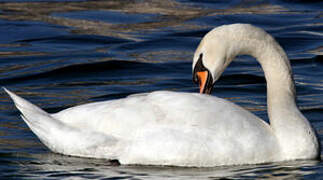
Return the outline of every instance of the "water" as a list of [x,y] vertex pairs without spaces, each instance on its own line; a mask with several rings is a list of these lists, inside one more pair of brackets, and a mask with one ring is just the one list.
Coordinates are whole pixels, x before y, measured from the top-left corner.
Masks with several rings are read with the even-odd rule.
[[[49,112],[54,112],[83,103],[121,98],[130,94],[158,90],[168,90],[184,92],[198,92],[198,87],[192,83],[191,64],[193,53],[201,38],[207,32],[218,25],[242,22],[251,23],[267,30],[281,43],[291,60],[296,81],[299,106],[306,117],[310,120],[322,140],[323,134],[323,61],[322,57],[323,24],[322,15],[323,4],[318,1],[246,1],[241,0],[225,1],[166,0],[162,1],[147,0],[139,1],[72,1],[16,0],[12,1],[0,0],[0,85],[6,87],[42,107]],[[7,179],[62,179],[67,178],[86,179],[213,179],[222,177],[231,178],[289,178],[320,179],[323,172],[323,163],[319,161],[297,161],[256,165],[203,168],[153,167],[145,166],[115,166],[106,160],[71,157],[55,154],[46,149],[20,118],[19,114],[6,94],[1,90],[0,98],[0,177]],[[266,93],[265,80],[260,66],[250,57],[240,56],[230,65],[216,85],[213,94],[233,101],[268,121],[266,111]]]

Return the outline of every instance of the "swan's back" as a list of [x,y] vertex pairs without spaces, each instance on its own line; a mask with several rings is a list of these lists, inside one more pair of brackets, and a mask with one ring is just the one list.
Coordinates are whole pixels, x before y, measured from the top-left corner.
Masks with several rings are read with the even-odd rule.
[[[162,125],[175,127],[177,126],[184,127],[215,128],[224,127],[220,124],[231,122],[230,128],[246,123],[250,125],[255,124],[255,126],[261,125],[267,128],[268,125],[253,114],[238,106],[230,102],[223,99],[208,95],[204,95],[195,93],[181,93],[165,91],[158,91],[145,94],[140,94],[122,99],[107,101],[86,104],[69,108],[53,115],[54,117],[67,124],[77,127],[89,127],[89,125],[94,125],[95,130],[100,126],[105,133],[107,129],[117,129],[120,124],[120,130],[133,125],[138,127],[147,126]],[[96,122],[101,124],[99,126]]]

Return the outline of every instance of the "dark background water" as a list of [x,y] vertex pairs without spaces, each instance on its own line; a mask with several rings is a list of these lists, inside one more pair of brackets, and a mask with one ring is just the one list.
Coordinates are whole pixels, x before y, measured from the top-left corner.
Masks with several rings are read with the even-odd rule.
[[[121,98],[130,94],[158,90],[168,90],[184,92],[197,92],[198,88],[192,83],[191,64],[193,53],[203,35],[216,26],[234,23],[250,23],[263,28],[274,36],[286,51],[292,63],[297,90],[300,109],[313,125],[321,139],[323,138],[323,43],[323,5],[320,1],[236,0],[231,1],[163,0],[112,0],[108,1],[64,0],[49,1],[41,0],[0,0],[0,85],[8,88],[50,112],[56,112],[65,108],[89,102]],[[6,94],[1,90],[0,98],[0,177],[18,179],[60,179],[64,178],[105,179],[159,179],[163,178],[176,179],[211,179],[220,177],[239,178],[293,178],[320,179],[323,172],[323,163],[319,161],[297,161],[256,165],[203,168],[152,167],[134,166],[113,166],[105,160],[70,157],[52,153],[41,144],[37,138],[20,118],[19,114]],[[244,107],[264,119],[268,120],[266,112],[266,87],[262,70],[255,60],[246,56],[240,56],[232,63],[215,86],[213,95],[228,99]]]

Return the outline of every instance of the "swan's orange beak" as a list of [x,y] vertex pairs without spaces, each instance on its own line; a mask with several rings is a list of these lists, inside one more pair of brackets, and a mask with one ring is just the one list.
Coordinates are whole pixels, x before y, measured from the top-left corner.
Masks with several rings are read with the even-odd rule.
[[211,93],[213,89],[212,79],[211,76],[208,71],[200,71],[195,73],[197,77],[200,90],[200,93],[203,94],[203,93],[207,94],[211,94]]
[[197,72],[197,74],[196,74],[198,78],[199,87],[200,89],[200,93],[203,93],[206,86],[207,79],[208,73],[208,71],[200,71],[202,72]]

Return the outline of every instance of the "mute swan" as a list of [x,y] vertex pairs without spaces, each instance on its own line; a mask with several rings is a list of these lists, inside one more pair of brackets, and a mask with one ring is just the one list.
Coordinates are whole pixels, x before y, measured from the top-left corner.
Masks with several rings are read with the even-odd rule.
[[[193,63],[193,80],[200,84],[200,92],[206,94],[159,91],[143,94],[133,95],[123,99],[99,102],[72,107],[54,114],[49,114],[6,89],[5,90],[11,97],[22,114],[23,119],[34,133],[38,136],[41,142],[54,152],[69,155],[85,157],[102,158],[117,160],[122,164],[161,165],[205,167],[225,165],[250,164],[300,159],[312,159],[319,158],[320,148],[316,135],[308,120],[300,112],[295,101],[295,90],[290,63],[284,51],[276,41],[262,29],[246,24],[234,24],[217,27],[205,35],[195,53]],[[226,100],[208,95],[211,91],[214,83],[234,58],[240,54],[251,55],[257,59],[263,68],[267,84],[267,93],[269,124],[242,108]]]

